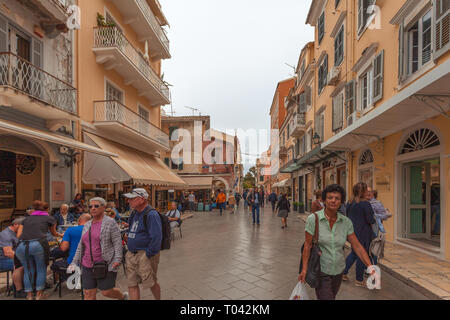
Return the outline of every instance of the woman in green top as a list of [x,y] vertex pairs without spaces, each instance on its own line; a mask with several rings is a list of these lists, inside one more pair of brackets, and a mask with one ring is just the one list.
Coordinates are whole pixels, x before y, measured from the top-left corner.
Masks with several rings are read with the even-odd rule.
[[[344,247],[346,241],[350,242],[353,250],[365,265],[368,267],[372,264],[367,253],[358,240],[354,232],[353,225],[350,219],[349,219],[337,211],[345,200],[345,191],[341,186],[333,184],[325,188],[322,193],[322,198],[326,207],[317,213],[319,222],[319,235],[318,244],[322,254],[320,258],[321,273],[319,277],[319,285],[316,289],[316,295],[318,300],[335,300],[336,296],[339,291],[345,266],[345,260]],[[313,214],[307,218],[305,232],[305,244],[303,254],[303,267],[298,279],[303,284],[305,281],[315,228],[315,215]]]

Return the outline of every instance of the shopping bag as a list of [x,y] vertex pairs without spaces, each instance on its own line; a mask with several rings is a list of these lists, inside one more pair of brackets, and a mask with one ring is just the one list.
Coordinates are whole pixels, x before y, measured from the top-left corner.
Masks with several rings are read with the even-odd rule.
[[303,283],[299,282],[295,288],[294,289],[289,300],[310,300],[305,286]]

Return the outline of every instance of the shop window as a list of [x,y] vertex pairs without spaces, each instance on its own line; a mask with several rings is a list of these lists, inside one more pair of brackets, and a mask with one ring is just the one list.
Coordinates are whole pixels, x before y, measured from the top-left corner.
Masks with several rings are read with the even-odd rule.
[[401,150],[401,154],[404,154],[418,151],[434,147],[440,145],[440,141],[436,133],[431,130],[427,128],[424,128],[416,131],[408,137],[406,141]]

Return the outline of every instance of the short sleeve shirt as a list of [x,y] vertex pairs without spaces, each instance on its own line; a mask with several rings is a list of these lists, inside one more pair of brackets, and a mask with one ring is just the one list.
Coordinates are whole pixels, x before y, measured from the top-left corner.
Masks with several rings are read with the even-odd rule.
[[8,227],[0,233],[0,258],[4,258],[4,253],[3,248],[6,247],[10,247],[15,248],[18,243],[19,239],[17,237],[15,232],[13,231]]
[[[331,231],[329,222],[325,216],[324,210],[322,210],[317,212],[319,220],[319,248],[321,249],[322,253],[320,260],[322,272],[328,275],[339,275],[345,270],[345,258],[344,247],[348,236],[354,233],[353,225],[350,219],[339,213],[336,221]],[[305,231],[314,236],[315,232],[315,215],[311,214],[307,219],[306,224]]]
[[30,216],[25,218],[22,223],[23,225],[23,232],[20,239],[23,240],[38,240],[47,237],[48,228],[56,224],[56,220],[50,216]]
[[71,264],[76,251],[79,244],[84,226],[80,225],[82,226],[77,226],[68,228],[64,234],[62,241],[66,241],[69,242],[69,256],[67,260],[68,263]]

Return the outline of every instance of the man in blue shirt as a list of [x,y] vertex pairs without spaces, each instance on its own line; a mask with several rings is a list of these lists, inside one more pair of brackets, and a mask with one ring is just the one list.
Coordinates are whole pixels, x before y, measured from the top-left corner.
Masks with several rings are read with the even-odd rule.
[[160,300],[160,287],[157,281],[157,270],[159,262],[162,238],[162,226],[161,219],[157,211],[149,206],[148,201],[149,195],[145,189],[138,188],[132,190],[132,192],[124,195],[129,201],[130,206],[133,210],[129,222],[129,231],[127,237],[128,252],[126,254],[126,269],[130,300],[140,300],[140,291],[139,284],[142,283],[144,288],[150,288],[156,300]]
[[[59,248],[53,250],[50,254],[54,259],[63,258],[62,260],[53,261],[55,262],[51,266],[51,270],[58,272],[63,268],[67,268],[71,264],[81,238],[83,229],[85,224],[92,219],[91,214],[82,214],[78,220],[78,226],[68,228],[65,232],[60,246]],[[64,273],[64,279],[67,279],[69,275]],[[67,250],[69,254],[67,258]]]

